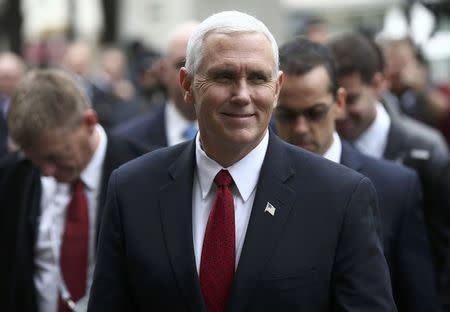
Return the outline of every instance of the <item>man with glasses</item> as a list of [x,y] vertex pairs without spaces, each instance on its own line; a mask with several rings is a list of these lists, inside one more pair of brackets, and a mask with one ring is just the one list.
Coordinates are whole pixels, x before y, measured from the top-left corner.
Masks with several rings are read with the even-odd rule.
[[381,237],[390,270],[394,296],[399,311],[438,311],[437,298],[435,290],[429,245],[426,234],[421,207],[421,192],[417,176],[413,171],[385,161],[381,161],[364,156],[339,137],[335,130],[335,121],[342,117],[346,99],[346,90],[337,87],[334,65],[330,51],[322,46],[304,39],[297,39],[283,45],[280,50],[280,67],[286,75],[276,110],[276,121],[279,135],[289,143],[299,146],[333,161],[351,168],[369,177],[375,186],[378,195]]
[[184,101],[178,75],[179,69],[184,66],[186,55],[186,49],[188,40],[197,22],[190,21],[180,24],[170,33],[165,55],[161,63],[160,73],[163,81],[167,89],[168,97],[166,103],[153,111],[125,122],[117,128],[114,132],[119,135],[127,138],[137,143],[150,148],[157,148],[175,145],[189,139],[194,137],[198,129],[195,112],[193,107]]
[[338,85],[347,90],[349,95],[344,118],[336,123],[336,128],[339,135],[349,141],[361,152],[372,157],[392,160],[414,169],[419,176],[424,196],[424,219],[430,241],[439,294],[442,303],[446,310],[450,310],[450,208],[445,200],[440,199],[447,197],[448,193],[442,193],[442,186],[450,188],[450,180],[442,175],[443,170],[450,162],[449,151],[442,138],[435,130],[426,129],[406,119],[401,114],[388,114],[389,100],[385,97],[386,83],[383,73],[382,59],[372,42],[361,34],[349,32],[339,35],[329,42],[329,47],[333,53],[336,64]]

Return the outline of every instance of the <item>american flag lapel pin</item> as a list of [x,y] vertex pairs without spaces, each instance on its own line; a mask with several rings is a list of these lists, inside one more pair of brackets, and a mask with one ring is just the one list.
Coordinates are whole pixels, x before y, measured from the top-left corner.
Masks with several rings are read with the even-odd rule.
[[265,208],[264,212],[268,212],[270,215],[274,216],[275,214],[276,209],[272,204],[268,202]]

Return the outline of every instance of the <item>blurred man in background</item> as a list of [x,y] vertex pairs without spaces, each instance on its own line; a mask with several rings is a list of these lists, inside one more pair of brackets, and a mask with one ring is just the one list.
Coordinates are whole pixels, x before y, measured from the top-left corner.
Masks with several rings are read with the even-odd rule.
[[178,25],[170,34],[165,54],[160,65],[162,79],[167,89],[168,98],[165,104],[154,111],[129,121],[115,129],[116,134],[123,136],[147,147],[164,147],[174,145],[194,137],[198,129],[195,111],[193,107],[184,101],[181,87],[179,82],[178,73],[179,69],[183,66],[186,58],[186,49],[189,38],[197,22],[188,22]]
[[434,127],[438,125],[440,120],[449,112],[450,107],[444,94],[432,83],[427,62],[414,43],[410,38],[395,40],[385,40],[382,44],[382,48],[385,60],[385,76],[387,80],[390,91],[397,97],[400,111],[416,119],[426,123]]
[[8,117],[8,127],[12,138],[21,150],[9,156],[0,164],[0,241],[3,251],[0,261],[0,299],[3,311],[13,312],[55,312],[71,311],[78,302],[87,301],[95,262],[96,241],[108,179],[112,171],[123,163],[144,153],[143,149],[123,139],[107,135],[102,127],[97,123],[97,115],[92,109],[89,101],[72,76],[57,70],[37,70],[29,73],[18,86],[12,97]]
[[295,39],[280,47],[280,67],[285,77],[275,113],[278,134],[286,141],[349,167],[370,178],[378,194],[381,235],[385,254],[390,270],[394,297],[399,311],[439,311],[439,306],[429,244],[423,219],[421,189],[419,181],[414,171],[392,163],[365,156],[341,139],[335,131],[335,121],[343,117],[345,111],[346,91],[342,88],[338,88],[334,63],[331,53],[328,49],[305,39]]
[[[347,91],[347,104],[343,118],[337,121],[337,132],[345,139],[351,142],[357,149],[363,153],[376,158],[384,158],[397,161],[414,169],[420,178],[424,194],[424,216],[431,245],[439,292],[442,300],[450,295],[450,286],[448,273],[450,264],[450,251],[448,247],[450,242],[450,223],[448,217],[448,208],[439,198],[443,195],[438,193],[440,189],[439,184],[450,184],[450,180],[442,181],[441,172],[449,161],[448,150],[442,137],[431,130],[424,131],[420,128],[416,128],[408,121],[404,121],[400,115],[389,115],[381,101],[381,96],[384,92],[385,85],[380,62],[379,55],[370,41],[362,35],[354,33],[348,33],[333,39],[329,45],[333,53],[337,66],[337,77],[339,86],[344,87]],[[432,131],[433,136],[427,134]]]

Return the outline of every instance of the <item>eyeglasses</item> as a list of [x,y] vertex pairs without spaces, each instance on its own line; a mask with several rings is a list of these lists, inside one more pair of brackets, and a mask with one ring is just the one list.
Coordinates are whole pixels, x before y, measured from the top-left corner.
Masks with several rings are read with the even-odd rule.
[[279,121],[284,122],[294,123],[299,116],[303,116],[307,120],[310,122],[318,122],[322,120],[326,116],[330,109],[331,105],[319,104],[303,110],[294,110],[279,106],[275,109],[275,114]]

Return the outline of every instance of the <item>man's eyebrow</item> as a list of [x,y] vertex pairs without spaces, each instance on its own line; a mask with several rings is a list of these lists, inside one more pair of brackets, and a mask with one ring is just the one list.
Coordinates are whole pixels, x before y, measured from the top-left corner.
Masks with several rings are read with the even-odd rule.
[[221,74],[235,75],[236,72],[237,71],[231,68],[216,67],[214,68],[210,68],[207,72],[206,71],[207,75],[212,76],[216,75]]

